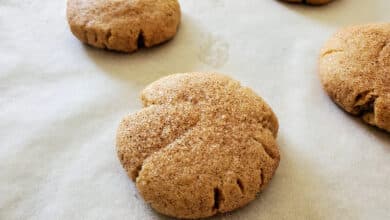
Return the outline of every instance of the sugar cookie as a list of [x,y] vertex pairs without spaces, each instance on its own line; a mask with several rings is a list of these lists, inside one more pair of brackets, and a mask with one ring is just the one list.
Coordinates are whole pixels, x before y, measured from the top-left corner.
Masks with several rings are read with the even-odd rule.
[[135,51],[140,47],[151,47],[173,38],[176,33],[180,20],[180,7],[177,0],[83,0],[68,0],[67,7],[67,17],[72,33],[81,41],[94,47],[125,52],[131,52]]
[[188,73],[168,76],[157,81],[148,86],[142,93],[142,100],[145,107],[139,112],[125,117],[120,124],[117,134],[117,147],[118,155],[123,166],[134,181],[142,197],[157,211],[166,215],[182,218],[197,218],[206,217],[234,210],[247,204],[270,182],[279,163],[280,157],[276,139],[278,128],[277,118],[269,106],[249,88],[242,87],[238,82],[224,75],[212,73]]
[[386,130],[390,132],[390,23],[386,24],[374,24],[362,25],[346,28],[337,33],[326,43],[321,52],[320,61],[320,76],[325,89],[331,98],[340,106],[348,112],[352,114],[360,117],[366,122],[370,124]]

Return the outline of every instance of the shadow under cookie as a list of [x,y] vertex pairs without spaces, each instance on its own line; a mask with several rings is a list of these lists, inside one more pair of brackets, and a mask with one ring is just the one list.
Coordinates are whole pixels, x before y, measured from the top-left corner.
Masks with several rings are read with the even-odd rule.
[[202,65],[198,58],[199,44],[198,39],[202,32],[200,28],[192,18],[184,14],[180,25],[178,34],[170,41],[153,48],[146,49],[142,49],[136,53],[128,54],[125,53],[111,52],[102,53],[100,49],[96,49],[89,46],[84,46],[85,51],[89,58],[101,69],[110,76],[117,79],[131,84],[135,83],[144,86],[157,79],[174,72],[190,72]]
[[383,20],[383,14],[386,14],[388,11],[388,7],[387,3],[379,2],[375,2],[363,0],[336,0],[328,4],[323,7],[303,7],[298,4],[282,4],[287,8],[300,14],[303,16],[316,21],[333,26],[342,26]]
[[294,4],[303,4],[315,6],[318,6],[327,4],[333,1],[334,0],[278,0],[280,1],[289,3]]

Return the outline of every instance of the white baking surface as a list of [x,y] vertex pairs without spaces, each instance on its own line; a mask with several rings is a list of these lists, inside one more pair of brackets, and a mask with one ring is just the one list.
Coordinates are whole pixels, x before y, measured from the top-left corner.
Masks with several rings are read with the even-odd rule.
[[217,217],[219,219],[390,219],[390,135],[366,125],[337,108],[322,90],[317,73],[317,60],[320,47],[335,30],[346,25],[380,21],[390,21],[390,0],[340,0],[323,7],[310,7],[286,4],[272,0],[181,0],[183,15],[181,27],[175,39],[164,45],[132,54],[121,54],[94,49],[83,45],[70,33],[65,17],[65,0],[0,0],[0,219],[167,219],[152,211],[143,201],[121,167],[115,152],[115,132],[121,117],[141,109],[138,93],[149,83],[170,73],[196,71],[216,71],[226,73],[250,87],[267,100],[279,118],[280,128],[278,139],[282,157],[279,169],[268,188],[252,203],[239,211]]

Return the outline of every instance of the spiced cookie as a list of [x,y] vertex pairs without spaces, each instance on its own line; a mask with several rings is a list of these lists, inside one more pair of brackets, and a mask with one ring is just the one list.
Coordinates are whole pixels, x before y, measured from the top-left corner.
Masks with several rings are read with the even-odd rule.
[[278,132],[278,122],[276,116],[268,105],[250,89],[243,87],[236,81],[224,75],[212,73],[188,73],[172,75],[161,79],[148,86],[142,93],[143,109],[137,113],[129,115],[121,121],[117,134],[117,150],[120,161],[130,177],[134,181],[142,197],[157,211],[166,215],[181,218],[201,218],[234,210],[247,204],[270,182],[279,163],[280,157],[278,146],[275,140]]
[[370,124],[386,130],[390,133],[390,23],[385,24],[372,24],[356,26],[343,29],[337,33],[326,43],[321,52],[319,68],[321,79],[325,89],[331,98],[340,106],[348,112],[352,114],[360,117],[366,122]]
[[317,5],[321,5],[326,4],[332,1],[333,0],[280,0],[283,1],[291,3],[300,3],[304,4]]
[[125,52],[132,52],[136,50],[140,47],[151,47],[173,38],[176,33],[180,20],[180,7],[177,0],[83,0],[68,0],[67,5],[67,17],[72,33],[81,41],[94,47]]

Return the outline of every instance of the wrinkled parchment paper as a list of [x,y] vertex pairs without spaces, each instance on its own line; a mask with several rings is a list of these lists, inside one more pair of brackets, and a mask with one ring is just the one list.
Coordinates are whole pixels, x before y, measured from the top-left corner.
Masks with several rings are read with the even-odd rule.
[[390,219],[390,135],[366,125],[335,106],[322,90],[317,73],[317,60],[320,48],[328,37],[339,28],[347,25],[390,20],[390,2],[386,0],[340,0],[323,7],[311,7],[285,4],[274,0],[181,0],[183,15],[181,27],[175,39],[164,45],[132,54],[120,54],[94,49],[83,45],[73,37],[68,28],[65,16],[66,1],[54,0],[0,0],[0,219],[168,219],[152,211],[142,200],[117,160],[115,149],[115,132],[121,117],[141,109],[138,93],[149,83],[170,73],[196,71],[218,71],[229,75],[252,88],[270,104],[279,118],[280,128],[278,139],[282,157],[281,164],[271,184],[253,203],[238,211],[215,218],[221,219]]

